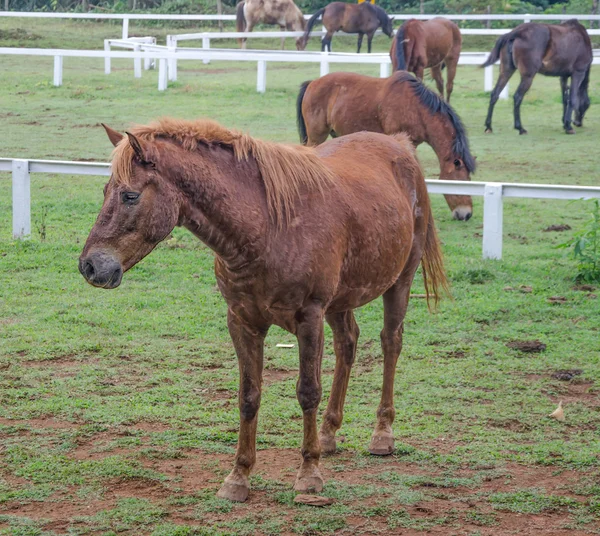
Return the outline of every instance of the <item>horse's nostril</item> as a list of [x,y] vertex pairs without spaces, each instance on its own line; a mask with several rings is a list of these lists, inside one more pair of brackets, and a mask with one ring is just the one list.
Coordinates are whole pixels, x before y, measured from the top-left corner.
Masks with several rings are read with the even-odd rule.
[[84,264],[83,269],[84,275],[86,279],[91,280],[92,280],[95,274],[95,270],[91,262],[87,261]]
[[472,212],[471,214],[470,212],[466,214],[465,217],[465,221],[467,221],[471,218],[472,214]]

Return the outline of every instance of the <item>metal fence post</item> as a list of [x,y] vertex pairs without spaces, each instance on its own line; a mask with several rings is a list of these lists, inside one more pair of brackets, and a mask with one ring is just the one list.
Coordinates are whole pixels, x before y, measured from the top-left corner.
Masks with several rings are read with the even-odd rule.
[[111,58],[110,56],[111,48],[109,40],[107,39],[108,40],[104,40],[104,51],[108,53],[105,57],[105,74],[110,74],[111,72]]
[[502,259],[503,203],[502,192],[503,188],[503,184],[486,183],[484,191],[483,224],[483,259]]
[[[134,58],[134,77],[137,78],[141,78],[142,76],[142,61],[141,57],[138,57]],[[136,45],[133,47],[133,51],[139,53],[141,49],[140,45]]]
[[257,63],[257,92],[261,93],[265,93],[266,89],[266,60],[259,60]]
[[[203,37],[202,40],[202,49],[207,50],[211,49],[210,48],[210,38],[208,37]],[[207,58],[203,60],[204,65],[205,64],[209,64],[210,63],[210,59]]]
[[54,78],[53,82],[54,86],[61,86],[63,77],[63,56],[54,56]]
[[385,62],[380,64],[380,78],[387,78],[389,75],[389,63]]
[[158,85],[158,91],[165,91],[167,88],[167,58],[160,58],[159,61]]
[[18,239],[27,238],[31,233],[31,200],[30,185],[29,160],[15,159],[12,162],[12,200],[13,222],[13,238]]

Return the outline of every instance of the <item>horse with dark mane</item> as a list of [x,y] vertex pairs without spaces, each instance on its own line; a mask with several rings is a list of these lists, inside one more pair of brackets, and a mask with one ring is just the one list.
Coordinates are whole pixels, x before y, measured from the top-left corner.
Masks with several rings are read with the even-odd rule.
[[422,81],[425,68],[430,68],[439,92],[444,97],[442,70],[445,66],[447,71],[446,92],[446,99],[449,103],[462,44],[462,38],[459,27],[453,22],[444,18],[436,17],[426,21],[411,19],[405,21],[396,33],[390,52],[393,70],[405,70],[413,73]]
[[350,4],[342,2],[333,2],[318,10],[310,18],[300,44],[301,50],[305,48],[314,25],[320,17],[327,31],[321,42],[321,51],[328,49],[331,53],[331,42],[333,34],[340,30],[347,33],[358,33],[358,39],[357,52],[360,52],[363,36],[367,34],[369,54],[371,50],[372,40],[377,28],[381,27],[383,32],[390,38],[393,34],[393,18],[388,17],[387,13],[380,7],[366,2],[359,4]]
[[[236,30],[239,32],[251,32],[256,24],[261,23],[268,24],[279,25],[282,31],[304,31],[306,25],[306,21],[301,11],[295,4],[293,0],[243,0],[236,5]],[[239,39],[242,48],[246,48],[246,39]],[[296,39],[296,47],[300,50],[300,42],[302,38],[300,37]],[[281,47],[283,50],[285,38],[281,38]]]
[[[297,119],[301,143],[311,146],[318,145],[326,140],[329,135],[336,137],[364,130],[389,134],[405,132],[416,146],[425,141],[431,146],[437,155],[440,166],[440,180],[470,180],[470,174],[475,172],[475,159],[470,152],[466,131],[459,117],[453,109],[432,91],[406,71],[399,71],[384,79],[343,72],[329,74],[314,81],[302,84],[297,100]],[[472,200],[469,196],[445,195],[446,199],[455,219],[468,220],[472,214]]]
[[[415,272],[421,263],[427,295],[437,299],[447,283],[423,173],[406,135],[391,136],[362,132],[312,148],[263,142],[209,121],[190,122],[166,119],[152,125],[136,127],[126,137],[105,126],[111,142],[116,145],[112,162],[112,175],[105,188],[103,205],[79,259],[79,270],[87,281],[98,288],[116,288],[126,272],[154,249],[178,225],[188,229],[214,251],[216,280],[228,306],[227,323],[238,358],[240,372],[239,395],[240,429],[234,468],[218,492],[219,497],[244,502],[249,493],[249,476],[256,459],[257,420],[261,396],[264,339],[271,325],[277,325],[297,336],[299,352],[299,378],[296,389],[304,420],[303,460],[294,486],[298,492],[322,491],[323,480],[319,470],[320,452],[334,453],[336,447],[335,434],[341,426],[344,402],[359,333],[353,310],[383,295],[384,321],[381,335],[384,365],[382,394],[369,450],[376,455],[390,455],[394,447],[392,428],[395,413],[393,397],[395,369],[402,345],[403,324]],[[333,331],[336,362],[330,398],[321,427],[317,432],[317,412],[322,393],[321,380],[325,319]]]
[[[588,93],[589,77],[593,56],[590,38],[585,28],[574,18],[558,25],[533,23],[524,23],[499,38],[485,63],[481,67],[490,66],[500,59],[500,73],[495,87],[492,92],[485,126],[488,133],[492,132],[492,116],[495,103],[514,72],[518,69],[521,76],[520,83],[514,95],[514,127],[521,134],[527,134],[521,123],[520,108],[524,96],[531,86],[535,74],[560,77],[563,107],[562,123],[567,134],[575,134],[571,124],[573,110],[575,114],[574,124],[578,127],[582,126],[584,115],[590,104]],[[568,84],[569,76],[571,80],[570,88]]]

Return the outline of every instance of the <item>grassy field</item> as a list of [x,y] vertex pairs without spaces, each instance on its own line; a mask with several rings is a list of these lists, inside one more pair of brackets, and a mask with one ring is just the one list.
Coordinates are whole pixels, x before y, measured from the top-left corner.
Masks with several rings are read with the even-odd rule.
[[[564,535],[600,534],[600,345],[598,288],[574,285],[575,261],[555,246],[571,237],[589,218],[591,203],[512,199],[505,202],[504,260],[481,260],[481,199],[474,199],[474,217],[468,222],[454,222],[441,196],[432,197],[454,299],[445,301],[436,315],[429,314],[423,300],[411,300],[396,384],[396,453],[389,458],[372,458],[366,450],[374,422],[382,375],[379,335],[382,322],[380,299],[357,312],[362,335],[348,395],[339,453],[322,461],[326,495],[336,502],[323,510],[294,504],[291,488],[299,462],[302,420],[295,394],[297,353],[274,345],[295,340],[278,328],[269,332],[258,442],[259,452],[249,502],[235,505],[214,498],[232,463],[237,437],[237,363],[226,327],[224,303],[216,288],[210,251],[181,228],[126,275],[120,289],[109,292],[87,286],[77,270],[77,258],[101,205],[104,178],[36,175],[32,177],[33,237],[18,243],[11,239],[10,175],[0,173],[0,535],[152,534],[156,536],[317,534]],[[3,57],[0,81],[0,156],[108,161],[111,147],[99,122],[121,129],[165,115],[189,118],[207,116],[265,139],[296,142],[294,103],[300,82],[318,76],[318,66],[269,65],[266,95],[255,93],[255,64],[181,62],[178,82],[159,94],[155,71],[134,80],[131,61],[114,61],[114,73],[105,77],[101,60],[65,59],[64,87],[52,87],[52,58]],[[511,100],[497,104],[493,135],[482,134],[488,99],[480,69],[461,67],[452,102],[466,124],[479,167],[475,180],[597,185],[600,126],[598,69],[592,70],[591,105],[584,128],[571,137],[562,133],[559,81],[538,76],[524,102],[521,115],[529,136],[519,136],[512,128]],[[0,46],[100,48],[102,38],[121,34],[119,25],[0,21]],[[328,396],[334,360],[330,334],[327,329],[323,383]],[[428,147],[418,148],[427,176],[437,176],[436,158]],[[537,339],[547,346],[542,353],[523,353],[507,345]],[[547,417],[562,400],[567,420],[559,422]],[[163,28],[134,28],[136,35],[169,33]],[[571,231],[544,232],[550,225],[570,225]],[[387,38],[377,39],[377,51],[387,50]],[[340,40],[341,48],[351,50],[354,40]],[[377,76],[377,67],[353,68]],[[418,276],[413,292],[424,292]]]

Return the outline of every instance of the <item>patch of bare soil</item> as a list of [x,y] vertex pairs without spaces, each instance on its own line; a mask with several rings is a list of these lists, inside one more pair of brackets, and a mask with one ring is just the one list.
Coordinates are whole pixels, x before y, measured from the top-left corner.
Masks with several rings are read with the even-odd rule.
[[506,343],[506,346],[512,349],[527,353],[538,353],[544,351],[546,348],[546,344],[538,340],[528,340],[522,341],[517,340]]
[[294,369],[286,369],[266,368],[263,373],[263,385],[268,386],[278,382],[284,381],[298,376],[298,371]]
[[64,421],[60,421],[52,417],[24,420],[17,420],[0,417],[0,425],[9,426],[25,426],[37,429],[42,429],[46,428],[55,429],[74,429],[80,426],[76,423],[68,422]]
[[569,230],[571,230],[571,226],[567,224],[554,224],[542,230],[545,232],[561,232]]

